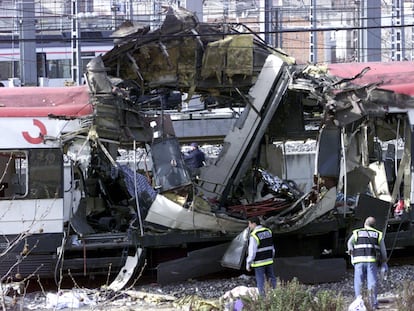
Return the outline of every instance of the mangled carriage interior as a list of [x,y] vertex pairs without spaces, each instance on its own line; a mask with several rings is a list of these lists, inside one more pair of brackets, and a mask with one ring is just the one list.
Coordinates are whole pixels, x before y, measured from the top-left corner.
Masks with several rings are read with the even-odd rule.
[[[406,230],[401,246],[411,237],[411,181],[412,91],[404,82],[404,74],[414,65],[410,63],[399,66],[388,64],[332,64],[328,66],[301,66],[282,51],[271,47],[242,25],[207,24],[199,22],[193,14],[183,9],[170,7],[162,26],[154,31],[144,27],[125,26],[114,33],[114,48],[103,56],[93,59],[88,65],[83,88],[89,95],[90,111],[79,116],[48,114],[49,119],[64,121],[77,121],[77,126],[69,130],[60,131],[58,136],[42,136],[43,143],[58,142],[62,158],[65,203],[64,239],[59,249],[65,252],[65,261],[50,264],[55,267],[78,268],[85,274],[85,260],[89,260],[88,267],[104,267],[122,257],[114,267],[121,267],[126,262],[129,273],[147,250],[162,263],[169,257],[168,248],[186,245],[188,249],[181,258],[206,246],[211,256],[207,259],[219,262],[231,239],[244,230],[248,216],[259,215],[278,240],[278,256],[312,255],[319,258],[327,249],[330,256],[344,256],[345,240],[351,229],[368,215],[375,215],[389,237],[393,238],[393,222]],[[193,178],[180,150],[183,143],[176,134],[169,112],[186,113],[180,97],[184,92],[189,99],[199,95],[206,109],[227,108],[235,112],[232,126],[219,143],[222,150]],[[285,143],[293,140],[305,143],[308,139],[316,142],[314,171],[305,178],[311,181],[306,187],[287,177],[292,167],[286,166]],[[133,156],[128,165],[118,163],[117,158],[123,152]],[[394,213],[396,202],[403,202],[403,208]],[[170,269],[166,264],[157,266],[161,272]],[[176,280],[163,273],[164,281]],[[17,151],[17,158],[22,159],[22,151]],[[198,258],[207,256],[201,251]]]
[[[392,205],[402,197],[409,201],[409,193],[401,193],[404,177],[397,178],[397,150],[391,155],[393,147],[401,150],[401,142],[409,142],[409,120],[407,110],[410,97],[409,90],[402,87],[403,74],[409,70],[407,64],[401,66],[381,64],[332,64],[328,66],[299,66],[283,52],[265,45],[258,37],[251,33],[247,34],[237,24],[223,31],[223,25],[200,24],[190,12],[170,8],[162,27],[154,32],[139,31],[118,40],[118,46],[103,56],[103,62],[108,69],[108,75],[135,82],[143,93],[147,87],[151,92],[169,89],[214,99],[216,106],[243,107],[233,127],[223,140],[220,154],[210,165],[202,168],[198,180],[192,184],[192,197],[184,196],[194,202],[201,200],[204,204],[191,204],[196,208],[207,205],[207,209],[243,219],[251,212],[260,213],[276,233],[295,231],[327,214],[347,216],[357,204],[356,195],[364,194],[387,201]],[[283,161],[283,157],[268,149],[276,149],[275,141],[317,139],[317,162],[313,178],[314,182],[312,189],[299,189],[294,180],[281,180],[283,173],[272,168],[273,162]],[[260,211],[262,205],[255,202],[258,184],[265,186],[261,189],[273,195]],[[164,116],[165,98],[159,105],[160,115]],[[384,224],[386,215],[378,215]],[[175,159],[168,159],[164,162],[175,163]],[[167,138],[175,134],[164,133]],[[328,202],[320,204],[322,197]],[[394,182],[400,183],[399,187],[394,187]]]

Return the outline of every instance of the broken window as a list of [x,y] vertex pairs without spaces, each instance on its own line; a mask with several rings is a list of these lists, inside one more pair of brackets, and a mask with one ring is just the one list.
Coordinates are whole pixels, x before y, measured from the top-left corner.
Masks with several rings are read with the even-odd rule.
[[4,150],[0,152],[0,199],[10,199],[22,197],[26,196],[27,190],[27,153],[22,151],[10,150],[11,151]]
[[31,149],[29,157],[29,191],[28,196],[33,199],[63,198],[63,193],[62,187],[63,181],[63,156],[60,149]]

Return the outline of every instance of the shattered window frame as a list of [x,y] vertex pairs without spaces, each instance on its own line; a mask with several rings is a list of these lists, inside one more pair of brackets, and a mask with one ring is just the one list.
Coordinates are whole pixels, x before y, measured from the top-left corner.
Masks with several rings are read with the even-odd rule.
[[0,200],[6,200],[26,197],[28,193],[28,165],[27,167],[28,159],[28,154],[26,151],[16,150],[2,150],[0,153]]
[[29,190],[28,197],[32,199],[50,199],[63,198],[63,154],[60,149],[52,148],[47,148],[45,149],[31,149],[30,151],[28,164],[29,176]]

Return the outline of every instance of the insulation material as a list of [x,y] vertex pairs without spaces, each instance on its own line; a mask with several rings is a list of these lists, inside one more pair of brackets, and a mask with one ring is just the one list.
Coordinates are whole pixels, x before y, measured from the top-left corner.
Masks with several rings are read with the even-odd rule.
[[231,37],[224,38],[225,39],[209,43],[203,56],[201,75],[202,79],[212,78],[216,78],[219,83],[222,83],[222,72],[225,66],[225,61],[226,57],[227,49],[231,41]]
[[245,35],[233,36],[231,40],[227,49],[227,55],[225,72],[229,78],[235,75],[242,75],[251,76],[253,73],[253,38],[251,34],[247,34]]
[[203,79],[215,77],[218,82],[222,82],[222,74],[225,73],[230,78],[235,75],[244,75],[249,76],[253,74],[253,39],[251,35],[240,35],[236,36],[228,36],[224,39],[209,43],[203,57],[203,65],[201,75]]
[[177,77],[178,81],[187,87],[191,87],[195,85],[195,81],[197,76],[197,69],[196,71],[197,66],[196,62],[197,52],[197,43],[193,40],[188,38],[184,38],[182,43],[178,44],[179,48],[179,54],[177,60]]

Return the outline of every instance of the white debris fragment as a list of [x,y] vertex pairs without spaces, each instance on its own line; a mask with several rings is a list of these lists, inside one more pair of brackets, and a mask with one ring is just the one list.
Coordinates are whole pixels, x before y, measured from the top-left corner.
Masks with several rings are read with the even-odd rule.
[[258,288],[256,287],[238,286],[226,292],[220,299],[222,303],[225,307],[225,311],[236,310],[242,310],[243,303],[242,302],[240,298],[241,297],[245,297],[247,296],[257,298],[259,294],[258,292]]
[[258,295],[258,291],[257,287],[250,287],[242,286],[238,286],[227,292],[221,297],[226,300],[228,299],[237,298],[243,296],[257,297]]
[[75,290],[60,292],[56,294],[52,293],[47,293],[46,298],[46,307],[47,309],[51,308],[56,309],[62,309],[66,308],[77,309],[84,306],[92,306],[96,305],[96,302],[92,300],[83,292]]

